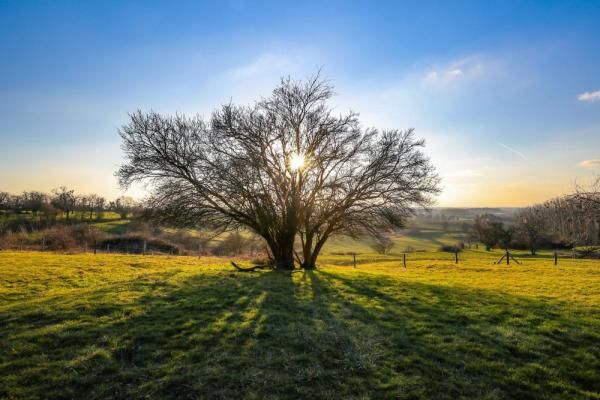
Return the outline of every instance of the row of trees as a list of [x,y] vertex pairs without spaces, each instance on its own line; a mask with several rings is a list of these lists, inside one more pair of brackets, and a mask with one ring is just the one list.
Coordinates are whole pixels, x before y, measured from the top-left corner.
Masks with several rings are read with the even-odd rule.
[[95,194],[81,195],[66,187],[60,187],[49,193],[38,191],[25,191],[20,194],[12,194],[0,191],[0,217],[4,220],[27,220],[40,228],[49,226],[58,220],[70,221],[74,219],[83,220],[102,219],[105,212],[110,211],[118,213],[121,218],[125,218],[140,207],[139,203],[132,198],[123,196],[109,202],[102,196]]
[[501,220],[493,215],[488,214],[477,217],[473,227],[473,239],[482,242],[488,250],[493,246],[520,248],[528,248],[534,255],[539,248],[569,248],[579,246],[600,246],[600,178],[597,178],[592,185],[586,188],[580,187],[572,194],[550,200],[544,203],[521,209],[515,215],[511,223],[506,226]]

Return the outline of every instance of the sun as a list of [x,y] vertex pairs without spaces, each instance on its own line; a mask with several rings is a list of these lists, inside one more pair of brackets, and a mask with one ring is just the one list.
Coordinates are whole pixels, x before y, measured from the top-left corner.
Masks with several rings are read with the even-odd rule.
[[305,162],[305,158],[304,155],[300,154],[293,154],[290,159],[290,168],[295,171],[300,169],[304,167]]

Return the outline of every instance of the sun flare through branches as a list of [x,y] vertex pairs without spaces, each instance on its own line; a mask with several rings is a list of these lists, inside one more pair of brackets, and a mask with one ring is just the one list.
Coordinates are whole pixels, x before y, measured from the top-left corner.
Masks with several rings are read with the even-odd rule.
[[290,168],[294,171],[300,170],[304,167],[305,163],[305,159],[304,155],[295,153],[291,156],[290,161]]

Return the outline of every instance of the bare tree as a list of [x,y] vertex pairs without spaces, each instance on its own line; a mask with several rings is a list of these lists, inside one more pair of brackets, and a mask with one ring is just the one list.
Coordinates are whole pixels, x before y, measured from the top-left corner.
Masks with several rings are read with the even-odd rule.
[[548,227],[548,220],[544,208],[536,205],[519,210],[514,217],[514,219],[516,230],[516,235],[521,236],[527,244],[532,255],[535,255],[541,243],[547,235]]
[[66,219],[69,220],[71,212],[74,210],[77,204],[77,198],[73,190],[67,188],[63,186],[59,188],[52,191],[53,195],[52,201],[52,205],[60,210],[66,214]]
[[127,196],[121,196],[111,203],[110,207],[112,211],[117,212],[120,216],[121,220],[126,218],[140,206],[137,201],[131,197]]
[[91,221],[96,213],[96,216],[103,210],[106,200],[102,197],[96,194],[90,194],[81,198],[86,200],[84,200],[84,209],[81,211],[86,211],[88,214],[88,219]]
[[210,121],[206,122],[199,117],[165,116],[152,112],[131,114],[129,123],[120,130],[127,162],[116,173],[124,187],[136,181],[147,181],[155,188],[149,202],[156,215],[166,222],[187,226],[201,224],[221,229],[248,228],[266,241],[277,268],[290,269],[294,267],[294,242],[299,235],[302,246],[301,265],[306,268],[314,268],[318,255],[329,236],[340,233],[363,234],[402,224],[414,205],[430,204],[430,195],[438,194],[438,179],[433,167],[421,151],[424,142],[415,138],[413,131],[361,129],[356,112],[336,116],[326,103],[333,95],[333,88],[317,76],[302,83],[285,78],[269,97],[250,107],[227,104],[214,112]]
[[577,185],[575,194],[572,196],[578,201],[580,210],[587,222],[587,227],[590,234],[587,239],[590,244],[600,245],[600,175],[595,177],[591,184],[589,186],[585,187]]
[[369,246],[378,253],[384,255],[388,253],[393,248],[395,244],[393,240],[386,234],[382,232],[379,232],[373,235],[372,234],[372,239]]
[[483,243],[488,251],[493,247],[499,244],[505,244],[508,236],[503,224],[498,217],[492,214],[484,214],[476,217],[474,221],[473,228],[476,240]]
[[7,192],[0,191],[0,210],[9,210],[11,205],[11,195]]

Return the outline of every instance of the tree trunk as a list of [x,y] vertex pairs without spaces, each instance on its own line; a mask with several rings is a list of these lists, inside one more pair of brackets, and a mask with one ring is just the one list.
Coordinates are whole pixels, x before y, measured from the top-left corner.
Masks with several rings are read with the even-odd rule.
[[307,269],[316,269],[316,262],[320,253],[324,245],[328,238],[328,234],[320,238],[320,239],[315,245],[313,249],[312,244],[314,239],[311,235],[306,238],[306,243],[303,250],[303,255],[304,259],[303,261],[302,268]]
[[291,239],[286,237],[282,238],[277,242],[269,242],[269,246],[273,256],[275,263],[275,269],[290,270],[294,269],[294,242],[293,235]]
[[305,240],[303,248],[303,260],[301,266],[304,269],[315,269],[316,267],[312,261],[313,249],[313,234],[307,234]]

